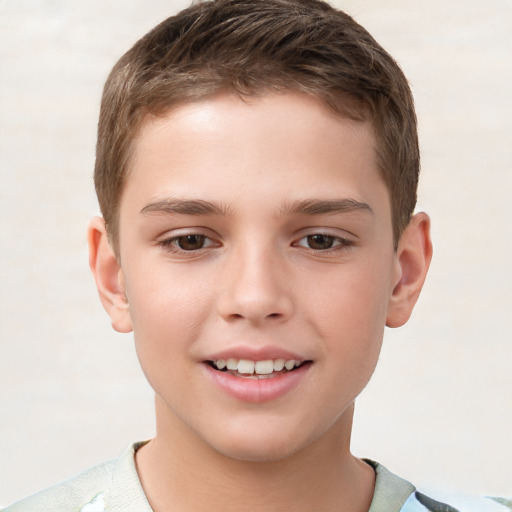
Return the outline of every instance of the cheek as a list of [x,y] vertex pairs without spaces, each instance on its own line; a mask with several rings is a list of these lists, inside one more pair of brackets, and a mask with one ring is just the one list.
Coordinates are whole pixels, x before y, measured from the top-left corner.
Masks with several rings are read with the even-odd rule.
[[368,335],[373,331],[382,332],[386,316],[391,287],[389,267],[387,264],[374,264],[362,260],[358,265],[345,266],[341,265],[337,268],[316,276],[314,283],[304,283],[301,288],[306,290],[307,296],[305,302],[318,322],[319,328],[324,328],[332,334],[338,332],[340,336],[362,336]]
[[[131,317],[133,325],[137,350],[142,363],[147,357],[172,361],[185,357],[187,348],[191,350],[209,313],[211,300],[208,283],[203,279],[196,278],[192,279],[186,273],[177,271],[169,265],[154,265],[148,264],[132,270],[126,284]],[[149,267],[150,271],[143,270]]]
[[181,290],[178,294],[171,286],[164,290],[149,290],[152,300],[136,302],[130,307],[133,320],[135,348],[140,365],[148,382],[157,395],[168,398],[172,407],[186,406],[182,401],[190,395],[188,390],[193,389],[192,370],[197,361],[194,357],[194,348],[203,328],[204,317],[202,305]]
[[309,321],[315,330],[319,340],[323,340],[324,355],[331,361],[330,366],[339,389],[346,389],[357,393],[364,387],[371,376],[377,363],[382,343],[389,296],[389,271],[385,264],[363,265],[358,269],[354,266],[335,269],[331,275],[324,276],[314,289],[308,300],[309,308]]

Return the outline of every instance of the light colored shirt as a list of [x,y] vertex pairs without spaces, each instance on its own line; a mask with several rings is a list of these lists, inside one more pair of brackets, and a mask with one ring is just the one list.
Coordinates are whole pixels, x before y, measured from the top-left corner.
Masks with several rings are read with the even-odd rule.
[[[83,472],[76,476],[7,507],[3,512],[152,512],[141,485],[135,466],[135,452],[144,443],[136,443],[131,446],[117,459],[112,459]],[[375,492],[368,512],[512,512],[512,501],[454,495],[449,498],[449,505],[419,491],[409,482],[397,476],[378,463],[366,460],[374,469],[376,474]]]

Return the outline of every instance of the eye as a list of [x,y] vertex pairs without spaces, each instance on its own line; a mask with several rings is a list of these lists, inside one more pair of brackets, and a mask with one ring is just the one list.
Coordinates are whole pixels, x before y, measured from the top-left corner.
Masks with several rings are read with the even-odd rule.
[[200,249],[204,247],[206,239],[205,235],[193,234],[181,236],[175,239],[175,242],[180,249],[187,251],[191,251]]
[[308,247],[317,250],[324,250],[329,249],[333,247],[336,241],[335,237],[329,235],[321,234],[316,234],[312,235],[305,237]]
[[308,235],[298,240],[294,245],[311,249],[317,251],[324,251],[342,249],[350,246],[355,243],[350,240],[327,234],[319,233],[313,233],[315,234]]
[[196,233],[189,233],[191,234],[186,234],[169,238],[161,241],[159,245],[170,251],[180,251],[191,252],[214,246],[216,245],[214,241],[205,235]]

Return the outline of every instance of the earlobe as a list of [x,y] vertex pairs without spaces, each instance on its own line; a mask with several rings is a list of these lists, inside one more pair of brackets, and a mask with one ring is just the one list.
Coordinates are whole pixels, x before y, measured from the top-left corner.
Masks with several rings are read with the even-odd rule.
[[411,220],[401,236],[396,256],[397,272],[397,281],[393,289],[388,306],[388,312],[386,323],[387,327],[399,327],[406,323],[410,316],[421,291],[432,257],[432,245],[430,235],[430,219],[426,213],[418,213]]
[[125,333],[132,331],[132,325],[131,321],[128,301],[126,295],[123,272],[109,243],[104,221],[101,217],[96,217],[91,220],[88,230],[89,260],[89,264],[94,277],[101,301],[111,320],[112,326],[116,331]]

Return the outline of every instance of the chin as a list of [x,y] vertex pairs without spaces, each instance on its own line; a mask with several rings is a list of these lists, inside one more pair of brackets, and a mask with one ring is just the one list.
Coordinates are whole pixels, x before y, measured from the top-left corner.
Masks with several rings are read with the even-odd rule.
[[293,432],[283,426],[273,425],[268,425],[267,428],[254,424],[251,428],[226,429],[221,432],[221,436],[210,437],[205,441],[217,452],[231,459],[248,462],[276,462],[291,457],[305,447],[308,443],[307,439],[303,439],[304,433]]
[[274,462],[280,461],[288,458],[295,454],[299,449],[296,445],[292,446],[286,445],[284,443],[277,445],[262,445],[259,443],[253,443],[249,444],[245,443],[242,445],[229,444],[231,445],[221,447],[218,450],[222,455],[231,459],[243,462],[253,462],[257,463]]

